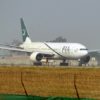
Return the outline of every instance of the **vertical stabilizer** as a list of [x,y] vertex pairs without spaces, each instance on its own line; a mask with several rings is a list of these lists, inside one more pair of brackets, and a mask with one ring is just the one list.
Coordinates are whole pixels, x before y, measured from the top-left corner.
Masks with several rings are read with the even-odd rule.
[[27,31],[26,27],[24,23],[23,18],[20,19],[21,25],[22,34],[23,42],[27,41],[26,40],[26,38],[29,38],[29,35]]

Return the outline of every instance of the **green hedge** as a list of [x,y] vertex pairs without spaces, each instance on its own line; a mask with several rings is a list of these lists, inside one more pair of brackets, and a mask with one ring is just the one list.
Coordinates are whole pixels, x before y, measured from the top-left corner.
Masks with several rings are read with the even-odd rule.
[[44,97],[36,96],[32,96],[18,95],[0,95],[0,100],[95,100],[93,99],[79,98],[81,99],[74,98],[60,97]]

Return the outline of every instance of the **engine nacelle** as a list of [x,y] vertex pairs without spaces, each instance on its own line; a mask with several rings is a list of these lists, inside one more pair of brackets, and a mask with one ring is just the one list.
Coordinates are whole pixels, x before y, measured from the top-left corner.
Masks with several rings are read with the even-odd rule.
[[86,56],[82,58],[81,59],[81,63],[84,64],[88,63],[90,59],[90,58],[89,54],[88,56]]
[[31,54],[30,59],[34,62],[40,62],[42,60],[43,56],[43,55],[38,52],[35,52]]

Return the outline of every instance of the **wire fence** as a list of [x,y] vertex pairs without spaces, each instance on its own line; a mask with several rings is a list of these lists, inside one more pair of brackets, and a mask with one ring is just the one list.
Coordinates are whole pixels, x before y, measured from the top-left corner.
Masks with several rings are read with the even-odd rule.
[[[41,68],[17,67],[0,67],[0,93],[3,94],[14,94],[12,95],[7,95],[6,97],[10,98],[15,96],[16,98],[20,96],[21,97],[20,95],[24,95],[25,97],[25,98],[31,96],[40,96],[44,98],[47,97],[46,99],[49,98],[48,96],[59,98],[63,98],[62,100],[66,100],[69,98],[64,99],[65,96],[66,97],[70,97],[70,99],[69,100],[72,98],[75,98],[79,100],[80,100],[83,98],[89,98],[100,99],[100,69],[96,69],[94,68],[90,69],[85,69],[65,68]],[[53,100],[53,99],[51,99],[49,100]],[[54,99],[55,100],[57,100],[57,99]],[[31,97],[33,98],[35,97]],[[32,99],[34,100],[36,99]],[[71,99],[73,100],[75,99]]]

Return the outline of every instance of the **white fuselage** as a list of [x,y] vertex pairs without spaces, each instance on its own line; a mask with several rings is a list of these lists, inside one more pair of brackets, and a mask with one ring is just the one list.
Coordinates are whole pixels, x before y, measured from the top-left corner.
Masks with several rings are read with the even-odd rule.
[[88,53],[87,48],[83,45],[79,43],[59,43],[45,42],[33,42],[29,43],[23,43],[23,45],[21,45],[21,47],[28,51],[35,52],[33,51],[39,52],[43,52],[47,53],[54,54],[54,57],[52,58],[59,59],[65,58],[68,59],[78,59],[83,57],[87,55]]

